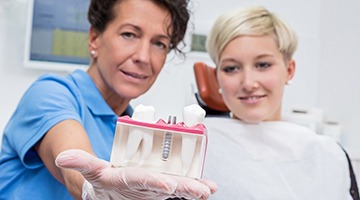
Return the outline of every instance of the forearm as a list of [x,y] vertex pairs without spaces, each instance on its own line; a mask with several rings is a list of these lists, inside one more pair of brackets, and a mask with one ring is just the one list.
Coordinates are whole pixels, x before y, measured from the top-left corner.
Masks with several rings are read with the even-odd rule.
[[78,172],[73,170],[63,169],[61,169],[64,180],[64,184],[69,192],[73,198],[77,200],[81,200],[82,198],[82,190],[84,179],[84,177]]
[[51,174],[60,182],[65,185],[71,195],[76,199],[81,199],[82,191],[82,186],[84,181],[84,177],[78,172],[74,170],[64,169],[58,168],[55,164],[55,158],[62,152],[69,149],[81,149],[92,154],[91,145],[86,133],[79,122],[72,120],[66,120],[61,122],[53,127],[48,132],[43,138],[35,147],[38,153],[44,164]]

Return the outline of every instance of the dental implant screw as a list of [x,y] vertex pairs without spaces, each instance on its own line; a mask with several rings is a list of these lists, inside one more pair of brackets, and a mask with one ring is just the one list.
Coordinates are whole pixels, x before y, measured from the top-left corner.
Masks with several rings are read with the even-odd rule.
[[170,153],[171,144],[172,140],[172,134],[168,132],[166,132],[164,137],[163,144],[162,159],[162,160],[167,161]]
[[[162,159],[163,161],[167,161],[169,157],[171,148],[172,140],[172,135],[174,135],[170,132],[166,132],[164,136],[162,148]],[[168,119],[167,125],[168,124],[176,124],[176,118],[175,116],[173,117],[170,115]]]

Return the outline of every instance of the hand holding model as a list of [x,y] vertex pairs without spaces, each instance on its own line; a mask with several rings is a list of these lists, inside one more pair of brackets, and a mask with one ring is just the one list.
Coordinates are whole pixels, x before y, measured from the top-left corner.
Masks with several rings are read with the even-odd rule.
[[183,177],[172,176],[133,167],[115,167],[108,162],[100,159],[82,150],[67,150],[58,155],[55,162],[58,167],[72,169],[79,171],[84,176],[85,180],[83,185],[82,198],[92,200],[103,199],[145,199],[164,199],[174,197],[182,197],[190,199],[208,199],[209,196],[216,191],[216,186],[213,182],[206,180],[199,180]]

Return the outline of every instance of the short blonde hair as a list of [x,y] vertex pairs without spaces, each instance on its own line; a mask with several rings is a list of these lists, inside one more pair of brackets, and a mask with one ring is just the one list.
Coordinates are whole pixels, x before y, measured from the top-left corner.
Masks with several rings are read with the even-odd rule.
[[211,58],[217,66],[219,63],[220,55],[228,43],[238,36],[249,35],[266,35],[268,34],[273,35],[278,45],[279,50],[283,55],[286,62],[291,59],[297,47],[297,37],[295,31],[282,20],[274,13],[269,12],[266,8],[258,6],[253,7],[249,7],[232,11],[233,12],[226,13],[218,17],[214,24],[206,42],[206,48]]

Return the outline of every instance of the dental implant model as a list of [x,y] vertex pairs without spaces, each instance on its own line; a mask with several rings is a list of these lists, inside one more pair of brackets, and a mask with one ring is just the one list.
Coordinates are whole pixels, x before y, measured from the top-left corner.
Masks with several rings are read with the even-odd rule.
[[155,109],[151,106],[140,105],[135,108],[133,117],[125,116],[119,117],[117,122],[112,150],[110,162],[115,166],[135,166],[163,173],[181,176],[185,176],[195,178],[201,178],[203,169],[207,145],[207,134],[205,126],[202,123],[205,115],[205,111],[197,105],[191,105],[184,108],[183,117],[185,121],[176,123],[176,116],[170,116],[166,123],[162,118],[155,122]]

